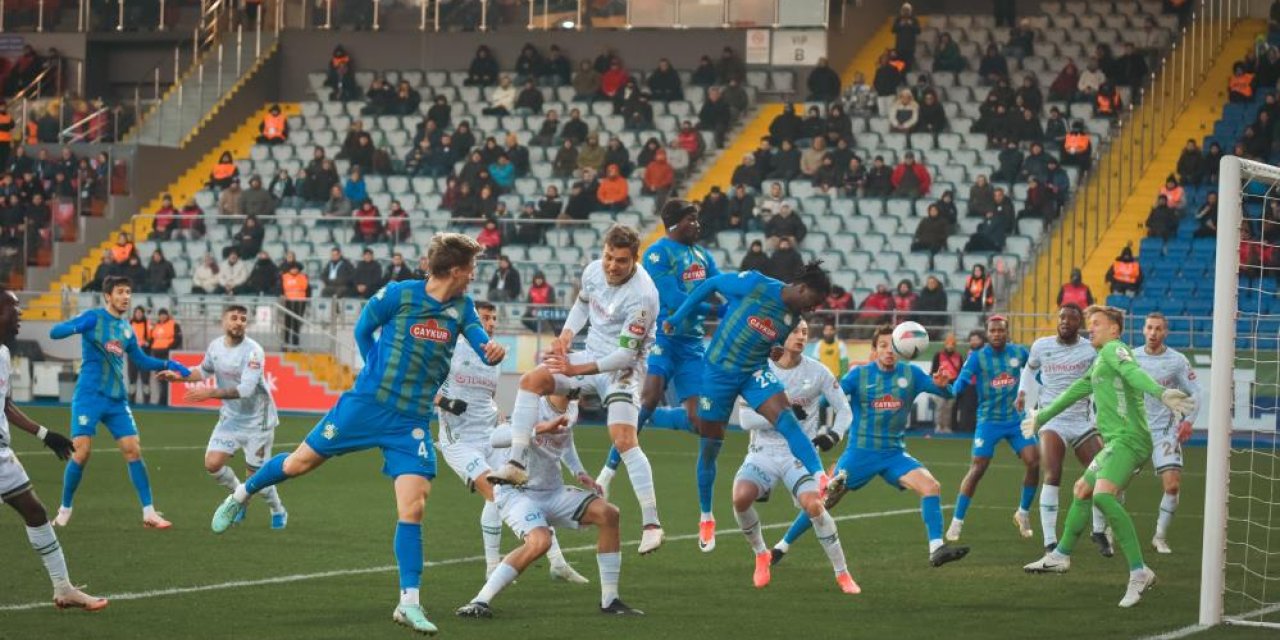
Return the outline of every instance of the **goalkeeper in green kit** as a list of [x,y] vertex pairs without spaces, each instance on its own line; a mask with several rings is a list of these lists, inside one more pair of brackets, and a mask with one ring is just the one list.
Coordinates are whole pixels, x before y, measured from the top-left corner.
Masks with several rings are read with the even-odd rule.
[[1194,408],[1194,403],[1184,391],[1162,387],[1136,363],[1132,350],[1119,339],[1123,329],[1124,313],[1111,307],[1093,306],[1085,310],[1092,345],[1098,350],[1098,357],[1083,378],[1075,382],[1050,405],[1036,412],[1029,412],[1023,423],[1023,433],[1029,437],[1034,430],[1082,398],[1092,396],[1096,414],[1097,426],[1105,445],[1073,488],[1075,497],[1069,510],[1063,535],[1056,548],[1023,569],[1030,573],[1066,573],[1070,567],[1072,549],[1077,539],[1090,525],[1094,503],[1103,512],[1129,565],[1130,575],[1127,590],[1119,605],[1126,608],[1135,605],[1156,580],[1156,574],[1145,565],[1133,522],[1117,498],[1134,475],[1150,457],[1153,447],[1146,416],[1144,393],[1157,397],[1175,413],[1186,415]]

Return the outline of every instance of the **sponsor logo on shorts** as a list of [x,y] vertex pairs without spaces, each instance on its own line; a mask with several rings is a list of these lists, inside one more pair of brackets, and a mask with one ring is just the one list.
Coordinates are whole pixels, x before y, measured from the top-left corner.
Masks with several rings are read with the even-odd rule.
[[118,340],[112,340],[105,343],[104,346],[105,350],[111,354],[117,356],[121,356],[124,354],[124,350],[122,342]]
[[1018,380],[1013,376],[1007,372],[1003,372],[991,380],[990,384],[992,388],[997,389],[1012,387],[1016,386],[1018,384]]
[[88,426],[88,417],[84,415],[80,415],[78,418],[78,422],[80,426]]
[[984,439],[982,438],[975,438],[974,441],[974,445],[977,447],[982,447],[984,444]]
[[712,408],[712,404],[709,398],[705,397],[701,397],[699,401],[699,405],[701,409],[705,410],[709,410]]
[[332,423],[327,423],[322,431],[322,435],[326,440],[330,440],[334,438],[337,434],[337,430],[336,426]]
[[682,274],[682,279],[684,282],[699,281],[706,279],[706,270],[705,266],[699,263],[692,263],[689,267],[684,270]]
[[753,315],[748,317],[747,323],[749,327],[769,340],[772,341],[776,340],[778,336],[778,330],[776,329],[772,320]]
[[884,396],[872,401],[872,406],[874,410],[881,411],[897,411],[901,409],[903,405],[902,401],[898,398],[892,395],[887,394]]
[[425,439],[425,431],[421,428],[414,428],[411,433],[411,434],[414,439],[421,440]]
[[410,327],[410,335],[417,339],[443,343],[449,341],[451,337],[451,333],[447,327],[442,327],[433,319],[423,323],[419,323],[415,324]]

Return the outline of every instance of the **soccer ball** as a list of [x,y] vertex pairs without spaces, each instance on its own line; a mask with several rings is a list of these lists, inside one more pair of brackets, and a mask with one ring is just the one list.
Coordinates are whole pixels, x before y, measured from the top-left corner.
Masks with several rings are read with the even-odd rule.
[[892,346],[895,352],[901,357],[908,360],[914,359],[929,346],[929,337],[925,328],[917,322],[908,321],[900,324],[895,327],[892,334]]

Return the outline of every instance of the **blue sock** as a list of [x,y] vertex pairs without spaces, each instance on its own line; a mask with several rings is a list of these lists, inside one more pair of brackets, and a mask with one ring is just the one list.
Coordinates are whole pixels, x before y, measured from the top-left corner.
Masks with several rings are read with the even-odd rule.
[[83,467],[74,460],[69,460],[64,471],[64,483],[61,506],[68,509],[72,507],[73,499],[81,480],[83,473]]
[[248,479],[244,483],[246,491],[250,494],[255,494],[269,487],[280,483],[288,479],[283,468],[285,459],[288,457],[289,453],[280,453],[273,457]]
[[[621,454],[617,451],[616,447],[611,447],[606,458],[605,466],[611,470],[616,471],[621,463]],[[655,412],[656,410],[641,406],[637,423],[637,435],[643,429]]]
[[723,439],[717,439],[700,437],[699,455],[697,463],[697,480],[700,508],[703,513],[712,513],[713,494],[716,475],[716,462],[723,443]]
[[1020,501],[1020,509],[1024,511],[1028,511],[1032,504],[1036,493],[1037,487],[1033,485],[1031,486],[1023,486]]
[[943,517],[941,507],[940,496],[926,496],[921,499],[921,512],[926,528],[929,542],[930,541],[943,539]]
[[693,432],[693,428],[688,416],[688,414],[684,407],[663,407],[658,409],[652,414],[651,422],[655,428],[668,429],[679,431]]
[[139,499],[141,506],[146,507],[151,506],[153,503],[149,479],[145,465],[142,459],[138,459],[128,463],[128,472],[131,480]]
[[810,519],[806,513],[802,511],[796,518],[784,536],[783,541],[788,545],[792,544],[811,528],[812,524]]
[[420,523],[397,522],[394,539],[394,552],[397,560],[401,589],[419,589],[423,567],[423,559],[422,528]]
[[971,500],[971,497],[960,493],[957,498],[955,509],[952,518],[963,521]]
[[820,457],[810,439],[804,432],[792,410],[789,408],[781,412],[774,427],[786,440],[792,455],[802,463],[810,474],[817,475],[824,471]]

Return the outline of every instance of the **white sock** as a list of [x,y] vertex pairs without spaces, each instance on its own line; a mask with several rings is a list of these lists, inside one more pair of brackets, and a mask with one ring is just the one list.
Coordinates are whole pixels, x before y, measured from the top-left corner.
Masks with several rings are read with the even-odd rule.
[[1131,579],[1136,579],[1142,576],[1147,570],[1145,564],[1143,567],[1136,569],[1131,570],[1130,573]]
[[1092,509],[1092,529],[1093,533],[1104,533],[1107,527],[1106,516],[1096,505]]
[[519,573],[513,566],[504,562],[499,564],[489,576],[484,586],[473,600],[475,602],[491,603],[497,594],[516,579]]
[[785,553],[789,551],[790,544],[783,539],[778,541],[773,548]]
[[656,502],[656,494],[653,483],[653,472],[649,461],[638,445],[626,451],[621,453],[621,459],[626,466],[629,477],[641,509],[643,525],[659,524]]
[[836,524],[829,514],[824,510],[820,516],[810,518],[814,528],[815,533],[828,557],[836,574],[844,573],[847,569],[846,562],[839,538]]
[[621,565],[621,552],[609,552],[607,553],[597,553],[597,560],[601,585],[601,606],[605,607],[618,598],[618,587]]
[[936,550],[944,545],[943,539],[931,539],[928,544],[929,554],[932,555]]
[[744,511],[734,511],[735,518],[740,528],[747,539],[752,549],[753,553],[757,554],[764,553],[767,549],[759,525],[760,523],[758,515],[754,507],[749,507]]
[[1042,485],[1040,495],[1040,514],[1043,538],[1045,546],[1056,544],[1057,540],[1056,530],[1058,517],[1060,487],[1049,485]]
[[55,590],[63,589],[71,587],[67,568],[62,549],[51,524],[48,522],[36,527],[26,527],[27,536],[33,549],[40,555]]
[[150,517],[158,515],[153,505],[147,505],[142,508],[143,516],[144,519]]
[[240,483],[234,471],[229,466],[223,466],[217,471],[209,474],[217,483],[232,491],[237,487]]
[[703,522],[714,521],[714,517],[713,513],[709,512],[701,512],[700,519]]
[[495,503],[486,500],[480,516],[480,521],[486,566],[490,571],[500,563],[502,558],[500,550],[502,534],[502,521],[499,509]]
[[241,504],[245,504],[249,499],[250,495],[244,485],[241,483],[236,486],[232,494],[235,500]]
[[278,494],[277,486],[273,485],[264,489],[260,493],[273,514],[280,513],[285,511],[283,504]]
[[419,588],[409,588],[407,589],[402,589],[400,593],[400,604],[405,605],[420,605]]
[[539,395],[522,389],[517,391],[511,416],[511,428],[512,438],[510,459],[523,463],[526,459],[526,453],[531,441],[533,430],[537,422],[539,405]]
[[1175,493],[1164,493],[1160,504],[1155,537],[1162,539],[1166,538],[1168,528],[1179,502],[1179,494]]
[[553,528],[550,546],[546,554],[553,568],[568,565],[558,541],[557,537]]

